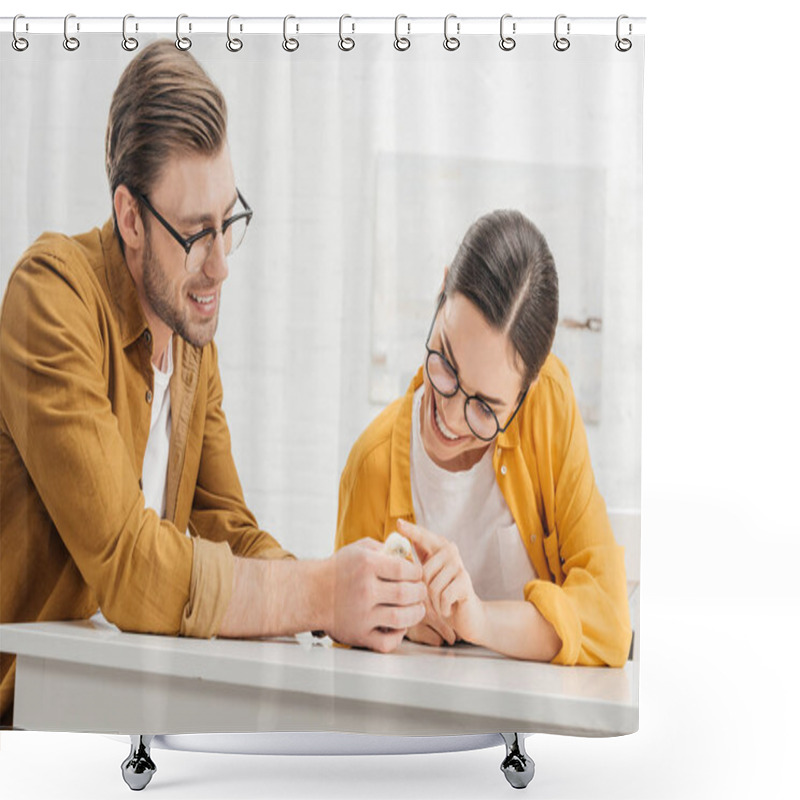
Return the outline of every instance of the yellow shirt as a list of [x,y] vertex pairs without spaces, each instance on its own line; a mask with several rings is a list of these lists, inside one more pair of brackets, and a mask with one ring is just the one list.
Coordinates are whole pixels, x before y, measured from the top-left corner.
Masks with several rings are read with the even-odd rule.
[[[271,536],[260,530],[245,503],[232,456],[214,343],[199,349],[174,336],[174,369],[170,385],[172,417],[166,492],[166,520],[145,506],[141,487],[142,467],[149,430],[153,379],[151,335],[112,223],[76,238],[44,233],[22,257],[9,280],[0,317],[0,622],[89,618],[98,608],[123,630],[208,637],[216,634],[231,597],[234,555],[271,558],[290,557]],[[11,724],[14,670],[12,654],[0,654],[0,727]]]
[[[595,483],[583,424],[566,367],[551,353],[510,427],[495,440],[493,458],[496,478],[518,528],[524,546],[538,577],[525,585],[524,596],[553,625],[563,644],[553,663],[622,666],[627,660],[631,638],[623,548],[615,543],[604,501]],[[366,536],[382,541],[395,529],[399,517],[415,522],[410,480],[410,446],[413,394],[423,381],[421,368],[406,393],[383,410],[354,443],[340,480],[336,549]]]

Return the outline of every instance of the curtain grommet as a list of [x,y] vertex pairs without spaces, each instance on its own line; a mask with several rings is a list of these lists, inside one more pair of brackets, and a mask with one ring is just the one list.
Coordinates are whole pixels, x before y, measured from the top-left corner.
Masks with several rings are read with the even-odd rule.
[[[78,38],[73,36],[70,36],[68,30],[68,24],[70,19],[75,19],[77,15],[69,13],[64,17],[64,38],[63,45],[64,49],[70,52],[73,52],[79,48],[80,42]],[[76,22],[76,30],[79,30],[79,24]]]
[[410,23],[406,22],[407,28],[407,35],[402,38],[399,34],[399,23],[401,19],[407,19],[406,15],[402,14],[395,17],[394,34],[395,37],[394,42],[394,48],[399,51],[403,52],[409,49],[411,45],[411,42],[409,37],[410,33]]
[[[348,52],[353,50],[355,46],[355,42],[352,36],[345,37],[343,31],[343,26],[346,19],[352,20],[352,16],[348,14],[343,14],[339,20],[339,35],[338,48],[344,52]],[[351,23],[352,30],[351,33],[355,33],[355,23]]]
[[[632,47],[632,42],[629,38],[621,37],[620,33],[622,20],[630,18],[626,15],[621,15],[617,17],[616,24],[616,37],[615,48],[620,52],[628,52]],[[628,35],[632,35],[632,27],[631,23],[628,23]]]
[[443,45],[446,50],[452,52],[458,49],[461,43],[458,35],[460,32],[460,22],[456,21],[456,36],[449,36],[449,21],[458,17],[454,14],[447,14],[444,20],[444,38]]
[[[188,18],[188,14],[179,14],[176,19],[176,36],[175,45],[178,50],[187,51],[192,47],[192,40],[188,37],[182,35],[180,31],[180,23],[182,19]],[[191,23],[188,28],[191,32]]]
[[[122,38],[121,47],[128,52],[134,51],[138,48],[139,44],[138,40],[134,37],[128,36],[127,29],[127,24],[129,19],[134,19],[134,15],[130,14],[126,14],[123,18],[122,27]],[[136,28],[138,31],[138,24]]]
[[[516,40],[511,36],[506,36],[504,28],[506,19],[512,19],[512,14],[503,14],[500,20],[500,37],[499,46],[503,51],[508,52],[514,49],[516,45]],[[516,24],[512,22],[512,33],[516,33]]]
[[227,24],[227,36],[226,47],[228,51],[234,53],[238,52],[243,48],[243,44],[242,40],[236,37],[232,37],[231,32],[231,25],[232,21],[240,18],[236,15],[232,15],[228,17]]
[[[288,36],[288,26],[289,20],[294,20],[297,18],[291,14],[284,17],[283,26],[283,38],[282,47],[287,52],[295,52],[299,47],[299,42],[297,38],[291,37]],[[299,25],[295,27],[299,31]]]
[[559,21],[562,19],[567,19],[567,15],[560,14],[555,17],[554,24],[554,40],[553,45],[556,50],[560,52],[564,52],[569,49],[571,43],[567,36],[569,36],[571,26],[568,21],[566,25],[566,36],[559,35]]
[[23,15],[19,14],[14,16],[12,27],[12,46],[15,51],[19,52],[23,52],[29,47],[29,41],[25,38],[19,35],[17,31],[18,20],[27,18]]

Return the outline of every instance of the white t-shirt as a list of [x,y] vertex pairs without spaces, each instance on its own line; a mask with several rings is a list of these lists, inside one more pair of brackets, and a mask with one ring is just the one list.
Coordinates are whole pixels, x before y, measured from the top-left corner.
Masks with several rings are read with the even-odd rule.
[[[167,353],[167,369],[163,372],[153,365],[154,379],[151,413],[150,430],[143,463],[142,486],[146,506],[155,510],[162,519],[166,511],[166,485],[171,427],[171,409],[169,383],[173,372],[172,349],[172,339],[170,338]],[[97,622],[107,622],[100,609],[91,618]]]
[[172,339],[170,338],[166,356],[167,360],[166,370],[162,371],[153,365],[154,374],[153,393],[151,408],[150,430],[144,457],[142,480],[146,506],[155,510],[162,519],[166,511],[166,485],[171,429],[171,409],[169,385],[173,371],[172,348]]
[[434,463],[426,452],[422,441],[420,416],[423,385],[415,392],[412,415],[412,432],[410,454],[410,470],[412,497],[417,523],[432,532],[455,542],[478,597],[483,600],[522,600],[525,583],[537,577],[520,537],[519,532],[497,482],[492,461],[494,447],[490,445],[480,460],[468,470],[453,472],[443,469]]

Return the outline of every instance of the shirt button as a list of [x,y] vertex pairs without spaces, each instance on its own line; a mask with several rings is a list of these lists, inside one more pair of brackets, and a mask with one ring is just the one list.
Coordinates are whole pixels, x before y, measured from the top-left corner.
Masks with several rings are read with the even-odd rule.
[[502,475],[506,475],[507,471],[507,467],[504,465],[502,465],[500,469],[500,471]]
[[149,405],[152,401],[152,394],[151,390],[147,389],[145,397],[146,401]]
[[144,336],[144,340],[147,345],[151,344],[152,338],[151,332],[147,329],[146,329],[143,336]]

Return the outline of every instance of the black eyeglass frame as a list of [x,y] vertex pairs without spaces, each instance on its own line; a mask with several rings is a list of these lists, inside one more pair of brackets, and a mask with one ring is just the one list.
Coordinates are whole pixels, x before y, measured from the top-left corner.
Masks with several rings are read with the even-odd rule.
[[[215,236],[219,233],[224,236],[227,229],[235,222],[246,217],[245,233],[254,213],[237,187],[237,196],[245,210],[224,220],[220,228],[206,228],[187,238],[180,235],[175,229],[153,206],[146,195],[136,190],[131,190],[132,194],[143,203],[150,212],[161,224],[167,231],[183,248],[187,257],[194,243],[204,237],[211,235]],[[205,260],[198,270],[202,269]],[[243,239],[245,234],[242,234]]]
[[[427,352],[425,364],[425,369],[432,386],[437,393],[447,398],[453,397],[460,391],[465,395],[465,399],[463,412],[465,420],[471,432],[479,439],[486,442],[491,442],[501,433],[506,431],[514,419],[527,395],[528,389],[524,391],[514,411],[505,426],[501,427],[494,411],[483,399],[476,395],[468,395],[461,385],[457,371],[450,362],[443,352],[431,348],[429,344],[438,314],[444,303],[446,297],[443,293],[439,299],[435,313],[426,339],[425,346]],[[494,434],[488,438],[481,435],[475,431],[470,423],[467,413],[467,405],[472,399],[488,410],[495,422],[496,430]],[[448,393],[443,392],[436,384],[429,369],[429,362],[432,355],[438,356],[455,378],[456,386],[452,392]]]

